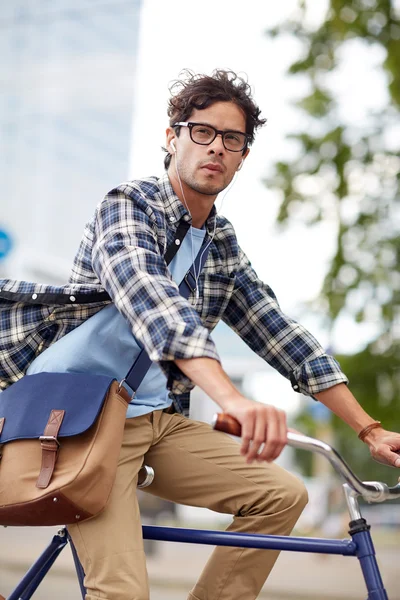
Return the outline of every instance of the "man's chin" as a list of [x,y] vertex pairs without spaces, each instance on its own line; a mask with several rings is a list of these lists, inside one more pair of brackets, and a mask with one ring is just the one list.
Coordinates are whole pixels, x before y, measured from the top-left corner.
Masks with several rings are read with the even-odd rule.
[[225,189],[226,186],[205,184],[195,184],[191,186],[195,191],[204,195],[211,196],[215,196]]

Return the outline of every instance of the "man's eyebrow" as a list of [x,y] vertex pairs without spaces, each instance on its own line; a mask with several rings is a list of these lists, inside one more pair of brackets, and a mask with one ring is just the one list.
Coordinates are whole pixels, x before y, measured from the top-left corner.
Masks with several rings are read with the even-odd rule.
[[232,132],[245,134],[247,132],[241,131],[243,130],[238,130],[231,128],[220,130],[214,125],[205,122],[189,121],[190,122],[194,123],[197,125],[203,125],[208,126],[220,131],[228,132]]

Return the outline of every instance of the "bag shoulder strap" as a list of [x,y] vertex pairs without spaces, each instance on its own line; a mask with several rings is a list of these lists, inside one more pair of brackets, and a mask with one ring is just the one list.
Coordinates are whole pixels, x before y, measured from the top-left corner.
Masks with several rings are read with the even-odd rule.
[[[207,240],[207,233],[194,262],[187,272],[179,286],[180,293],[185,299],[189,298],[191,292],[195,291],[198,277],[202,270],[207,259],[209,251],[211,245],[211,241]],[[125,377],[123,381],[127,383],[134,393],[137,391],[152,363],[145,349],[142,349]]]
[[167,265],[169,265],[172,260],[178,251],[191,225],[186,221],[182,220],[179,224],[175,234],[173,242],[168,246],[164,256]]

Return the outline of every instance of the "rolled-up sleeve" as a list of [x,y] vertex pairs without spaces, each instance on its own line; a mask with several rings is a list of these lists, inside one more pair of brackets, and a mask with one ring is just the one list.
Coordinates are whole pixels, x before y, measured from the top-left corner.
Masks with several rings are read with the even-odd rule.
[[272,289],[258,278],[245,254],[240,249],[239,260],[239,267],[236,275],[235,288],[224,315],[224,321],[237,332],[247,345],[280,373],[291,381],[293,389],[306,395],[312,395],[340,383],[348,383],[347,377],[343,374],[337,361],[326,352],[307,329],[283,313]]
[[190,390],[193,385],[175,364],[173,360],[207,357],[219,360],[217,351],[208,331],[203,325],[198,314],[186,299],[181,296],[177,285],[172,279],[164,259],[160,242],[165,234],[153,210],[144,197],[137,193],[118,188],[108,194],[97,210],[95,218],[92,258],[93,268],[102,285],[109,294],[117,308],[130,324],[134,337],[144,348],[152,361],[157,362],[166,374],[169,388],[177,394]]

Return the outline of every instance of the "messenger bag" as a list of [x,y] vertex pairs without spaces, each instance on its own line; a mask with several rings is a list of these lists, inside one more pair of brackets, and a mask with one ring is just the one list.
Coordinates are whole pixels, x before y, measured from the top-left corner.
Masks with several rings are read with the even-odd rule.
[[[107,503],[115,478],[125,424],[127,407],[150,367],[152,362],[143,348],[126,376],[120,383],[112,377],[85,373],[41,373],[25,376],[0,393],[0,525],[27,526],[67,525],[88,519],[98,514]],[[210,244],[205,242],[179,287],[181,295],[187,298],[197,285],[198,276],[206,261]],[[170,244],[164,258],[169,265],[180,245]],[[180,225],[183,238],[190,226],[186,223]],[[122,383],[127,384],[133,391],[132,398]]]

